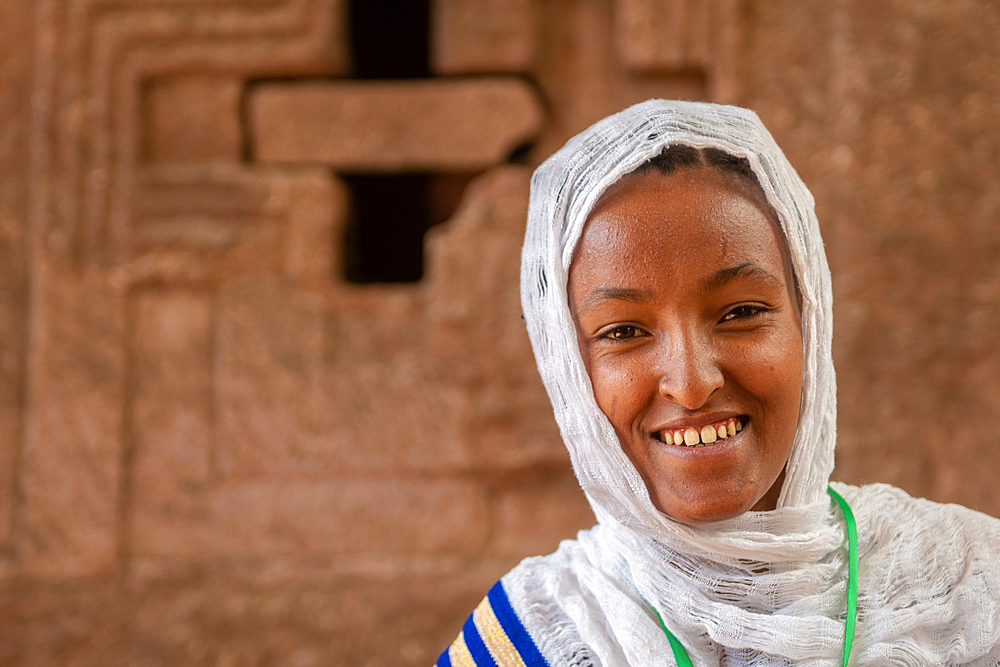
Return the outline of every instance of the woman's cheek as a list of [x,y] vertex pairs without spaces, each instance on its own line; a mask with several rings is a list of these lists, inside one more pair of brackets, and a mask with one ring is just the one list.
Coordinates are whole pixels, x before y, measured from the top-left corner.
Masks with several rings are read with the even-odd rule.
[[787,336],[777,336],[762,343],[743,346],[738,355],[741,368],[753,376],[775,378],[785,375],[798,375],[797,369],[801,369],[801,339],[793,339]]
[[591,370],[591,378],[598,406],[616,428],[620,426],[620,421],[637,397],[637,363],[613,357],[606,357],[596,361]]

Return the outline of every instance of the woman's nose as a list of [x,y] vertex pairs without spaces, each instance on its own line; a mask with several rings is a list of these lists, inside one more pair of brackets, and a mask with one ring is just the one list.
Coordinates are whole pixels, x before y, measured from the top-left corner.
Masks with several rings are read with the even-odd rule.
[[676,337],[671,344],[664,346],[658,390],[663,397],[677,403],[690,410],[696,410],[705,405],[711,395],[724,384],[724,377],[715,355],[708,344],[692,336]]

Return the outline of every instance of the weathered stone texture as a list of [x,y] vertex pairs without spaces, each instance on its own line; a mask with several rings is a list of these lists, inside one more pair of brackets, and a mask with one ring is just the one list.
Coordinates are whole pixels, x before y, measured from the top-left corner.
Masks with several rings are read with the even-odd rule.
[[25,254],[26,236],[23,223],[0,207],[0,548],[10,547],[13,534],[22,419],[27,301],[27,282]]
[[533,64],[537,35],[537,0],[433,0],[432,57],[434,71],[440,74],[492,73],[525,71]]
[[28,189],[24,177],[28,164],[28,128],[24,122],[30,105],[32,71],[34,4],[28,0],[12,0],[0,5],[0,61],[3,65],[0,69],[0,164],[0,209],[8,215],[16,215],[22,221],[27,212]]
[[[25,119],[31,98],[32,2],[17,0],[0,5],[0,550],[9,550],[12,545],[17,491],[17,473],[21,439],[28,288],[28,185],[24,176],[28,166],[28,128]],[[0,556],[0,581],[4,578],[12,564],[6,556]]]
[[717,0],[618,0],[616,20],[618,49],[627,66],[642,70],[667,70],[708,66],[713,60],[713,48],[721,35],[716,16],[725,3]]
[[[1000,146],[994,130],[1000,117],[1000,79],[995,70],[1000,48],[993,36],[1000,27],[1000,8],[990,4],[908,6],[896,2],[884,8],[859,6],[852,20],[856,57],[857,110],[871,122],[849,125],[852,166],[842,186],[855,188],[837,233],[841,253],[871,251],[882,259],[846,273],[840,288],[852,298],[840,351],[860,367],[846,388],[858,428],[847,435],[857,470],[877,470],[878,463],[892,463],[892,472],[911,469],[913,458],[920,462],[917,493],[997,512],[993,472],[1000,460],[979,426],[995,418],[1000,404],[997,382],[998,356],[996,342],[998,287],[996,218],[1000,210],[997,186],[1000,181]],[[910,450],[908,439],[892,435],[905,427],[939,433],[917,457]],[[896,26],[890,36],[876,31],[873,25],[891,16]],[[847,218],[860,212],[880,225],[866,225]],[[911,385],[899,380],[907,377],[924,379]],[[864,425],[885,424],[878,432]],[[848,260],[844,253],[835,266]]]
[[[463,414],[464,438],[475,444],[476,460],[502,470],[554,463],[565,466],[569,459],[558,437],[548,400],[538,378],[522,318],[518,285],[520,248],[523,238],[523,221],[527,211],[529,169],[509,167],[488,173],[469,186],[462,206],[448,224],[432,231],[427,244],[427,289],[428,329],[437,342],[427,353],[442,386],[461,386],[470,400],[469,410]],[[492,294],[490,308],[482,308],[482,294]]]
[[402,580],[268,588],[235,585],[223,578],[186,579],[168,586],[125,587],[89,582],[68,589],[38,585],[0,591],[0,604],[5,622],[0,627],[0,663],[6,665],[103,667],[107,665],[189,666],[198,667],[276,665],[280,666],[363,665],[390,667],[431,664],[493,581],[476,573],[461,576],[429,577],[415,584]]
[[347,194],[343,185],[324,170],[294,172],[283,180],[275,179],[272,197],[285,200],[287,204],[287,217],[284,250],[284,274],[304,284],[328,284],[332,278],[343,275],[342,262],[343,249],[341,240],[348,209]]
[[626,66],[615,36],[616,6],[612,3],[563,0],[558,2],[539,2],[540,18],[537,63],[531,72],[549,101],[546,130],[532,153],[533,161],[539,162],[560,147],[564,142],[596,121],[629,105],[652,98],[706,99],[714,82],[707,80],[706,72],[700,69],[664,70],[652,73],[636,72]]
[[158,524],[165,520],[204,521],[207,495],[213,481],[214,463],[213,384],[212,364],[213,304],[209,295],[188,291],[148,292],[137,298],[134,307],[134,342],[136,374],[131,420],[134,437],[131,508],[130,549],[144,554],[155,537]]
[[381,479],[359,479],[318,482],[296,481],[220,483],[204,495],[196,510],[183,515],[173,507],[150,508],[137,528],[136,554],[146,557],[166,558],[197,564],[227,558],[256,558],[328,556],[375,559],[386,556],[434,554],[476,555],[483,547],[488,529],[486,502],[482,491],[470,483],[448,480]]
[[166,165],[144,170],[133,191],[132,245],[137,254],[121,268],[131,282],[147,283],[165,280],[173,282],[215,284],[247,274],[286,275],[304,283],[327,283],[339,268],[339,233],[345,224],[347,200],[341,185],[328,171],[317,169],[266,170],[227,165]]
[[320,162],[342,171],[479,170],[504,160],[511,151],[538,134],[542,120],[541,109],[532,89],[517,79],[486,79],[482,80],[342,83],[314,82],[260,85],[253,90],[248,101],[254,156],[265,162]]
[[459,430],[467,400],[457,388],[440,385],[428,371],[422,351],[426,350],[415,300],[404,293],[377,298],[375,294],[345,294],[330,308],[314,295],[298,292],[280,284],[259,281],[234,284],[220,296],[218,363],[219,464],[224,474],[236,476],[326,476],[346,471],[385,471],[395,466],[427,470],[467,466],[470,451]]
[[120,520],[123,441],[123,402],[125,390],[125,297],[121,286],[108,275],[95,272],[82,275],[47,266],[35,274],[44,308],[34,303],[30,328],[32,344],[28,367],[31,378],[28,395],[29,412],[21,462],[22,524],[16,544],[22,573],[34,578],[71,578],[111,573],[116,568],[121,534]]
[[[129,260],[133,241],[131,198],[142,167],[145,149],[157,142],[143,133],[151,129],[144,97],[148,84],[180,76],[237,77],[245,83],[249,77],[278,76],[291,72],[306,75],[334,75],[344,70],[344,7],[341,0],[280,0],[263,4],[238,0],[167,5],[120,2],[100,3],[92,8],[85,0],[73,0],[71,9],[61,12],[58,3],[39,2],[35,26],[37,53],[32,101],[32,144],[37,172],[32,175],[33,205],[44,217],[47,247],[60,255],[84,262],[121,263]],[[172,92],[197,99],[199,94],[180,86]],[[209,123],[224,127],[226,118],[214,118]],[[157,95],[161,104],[168,104],[163,95]]]
[[145,101],[147,126],[144,133],[147,138],[146,159],[152,162],[169,162],[240,161],[243,153],[243,139],[240,115],[240,107],[243,84],[240,79],[233,77],[203,76],[187,76],[152,81],[147,86]]
[[527,484],[522,480],[513,488],[502,493],[497,509],[497,530],[493,547],[498,553],[518,557],[528,554],[543,555],[554,551],[561,540],[573,538],[578,531],[591,527],[595,522],[593,512],[583,498],[575,478],[571,475],[557,475],[551,478],[532,479]]

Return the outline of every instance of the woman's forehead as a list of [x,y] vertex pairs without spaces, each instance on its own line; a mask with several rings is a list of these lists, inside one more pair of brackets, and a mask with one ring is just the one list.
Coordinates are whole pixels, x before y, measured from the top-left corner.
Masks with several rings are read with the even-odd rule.
[[646,256],[656,249],[667,259],[673,257],[678,261],[685,261],[684,253],[699,251],[693,262],[736,252],[747,253],[775,252],[786,255],[785,241],[772,210],[734,176],[707,168],[681,170],[669,175],[650,172],[626,176],[606,191],[588,217],[574,256],[574,264],[581,253],[618,252],[626,262],[631,256]]

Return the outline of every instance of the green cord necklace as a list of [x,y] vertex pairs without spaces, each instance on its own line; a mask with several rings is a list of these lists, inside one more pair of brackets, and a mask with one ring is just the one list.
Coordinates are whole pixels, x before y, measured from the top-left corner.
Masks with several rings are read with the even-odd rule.
[[[846,521],[848,540],[848,596],[843,661],[843,667],[847,667],[854,638],[857,610],[858,584],[858,563],[856,522],[852,511],[845,499],[832,488],[828,487],[828,492],[834,499],[841,509]],[[659,622],[668,639],[678,667],[693,667],[691,660],[682,644],[666,626],[658,611],[654,610]]]

